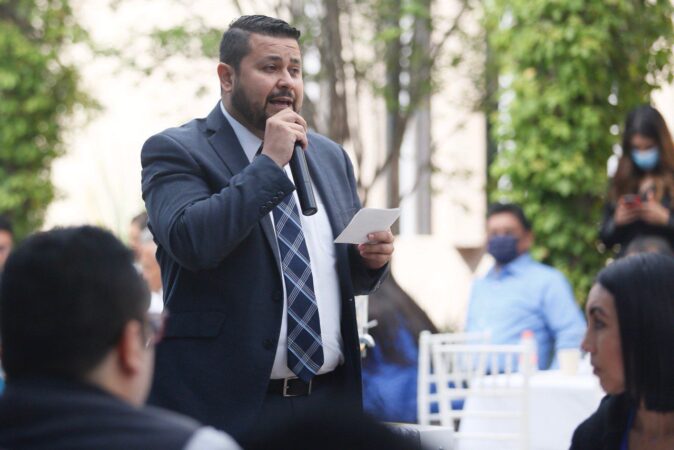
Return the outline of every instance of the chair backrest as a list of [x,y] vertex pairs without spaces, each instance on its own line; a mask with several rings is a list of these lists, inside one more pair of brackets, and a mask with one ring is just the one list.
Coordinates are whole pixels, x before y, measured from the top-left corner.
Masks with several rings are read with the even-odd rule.
[[426,425],[439,422],[437,408],[437,394],[435,386],[436,381],[435,376],[432,370],[431,351],[431,346],[439,344],[485,344],[489,342],[490,337],[490,333],[439,333],[433,334],[428,331],[424,331],[420,334],[419,341],[418,382],[418,399],[417,403],[419,424]]
[[[502,444],[509,443],[514,446],[506,448],[526,449],[528,432],[528,394],[529,376],[534,369],[535,353],[534,343],[526,341],[516,345],[487,345],[488,336],[469,334],[432,334],[425,332],[420,335],[418,402],[418,417],[421,424],[435,424],[458,427],[456,436],[461,448],[504,448]],[[489,442],[489,446],[479,447],[478,441]]]

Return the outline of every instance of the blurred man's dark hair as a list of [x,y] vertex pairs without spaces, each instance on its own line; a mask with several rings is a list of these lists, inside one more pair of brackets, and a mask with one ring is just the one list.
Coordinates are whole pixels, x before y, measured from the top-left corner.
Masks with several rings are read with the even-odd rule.
[[671,246],[667,240],[658,236],[641,236],[631,241],[625,252],[626,256],[642,253],[658,253],[670,256],[674,256],[674,252]]
[[142,321],[149,304],[149,295],[146,285],[133,266],[132,253],[109,232],[93,227],[58,229],[41,233],[30,237],[10,255],[6,265],[0,290],[0,330],[3,346],[2,361],[8,379],[37,375],[51,375],[81,379],[102,360],[116,343],[125,324],[132,319]]
[[230,65],[238,73],[241,60],[247,55],[250,49],[248,43],[251,32],[252,33],[275,37],[287,37],[299,41],[300,31],[284,21],[279,19],[261,15],[250,15],[246,16],[242,16],[231,23],[228,30],[224,32],[220,44],[220,62]]
[[496,203],[491,205],[488,209],[487,216],[487,220],[494,215],[503,213],[507,213],[511,214],[517,218],[526,231],[531,231],[532,227],[530,222],[527,218],[522,208],[518,205],[510,203]]
[[3,215],[0,215],[0,231],[4,231],[7,232],[13,236],[14,232],[12,223],[9,219],[9,218]]

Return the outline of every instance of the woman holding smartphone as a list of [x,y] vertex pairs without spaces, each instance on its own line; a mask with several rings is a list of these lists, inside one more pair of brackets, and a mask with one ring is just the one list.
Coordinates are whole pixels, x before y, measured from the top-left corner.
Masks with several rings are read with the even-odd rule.
[[622,145],[623,153],[619,161],[617,171],[611,182],[608,201],[604,209],[604,215],[600,233],[600,238],[608,248],[617,248],[619,257],[623,254],[628,244],[635,238],[641,236],[659,236],[665,238],[674,247],[674,215],[670,214],[674,206],[674,147],[670,133],[662,116],[656,109],[648,105],[644,105],[633,110],[627,115]]

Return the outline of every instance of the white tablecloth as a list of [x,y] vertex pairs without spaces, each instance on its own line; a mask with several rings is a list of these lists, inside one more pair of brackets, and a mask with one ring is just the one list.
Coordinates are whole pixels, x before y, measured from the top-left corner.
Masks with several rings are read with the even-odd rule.
[[[533,374],[530,379],[528,430],[530,450],[565,450],[569,448],[573,432],[577,426],[594,412],[604,395],[595,376],[588,374],[570,376],[557,371],[541,371]],[[460,432],[497,432],[518,433],[520,424],[515,420],[468,417],[462,420]],[[511,411],[520,409],[519,398],[507,397],[499,397],[469,396],[464,406],[465,411]],[[480,442],[471,440],[459,443],[458,449],[495,449],[503,450],[518,448],[508,442]],[[516,375],[511,381],[521,386],[522,380],[521,376]],[[497,383],[500,376],[495,376],[493,381]]]

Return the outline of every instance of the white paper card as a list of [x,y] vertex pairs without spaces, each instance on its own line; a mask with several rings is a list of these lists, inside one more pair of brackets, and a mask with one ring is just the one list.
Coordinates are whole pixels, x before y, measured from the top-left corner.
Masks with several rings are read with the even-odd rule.
[[370,240],[366,237],[369,233],[388,230],[391,226],[400,216],[400,208],[391,209],[363,208],[356,213],[348,225],[334,241],[336,243],[358,244],[365,243]]

